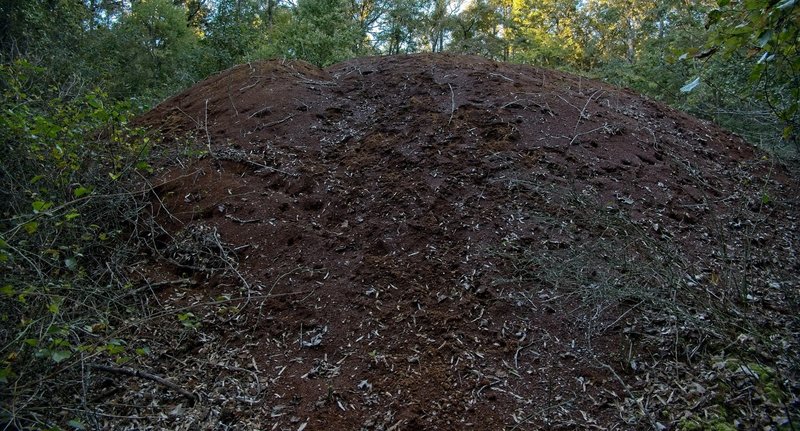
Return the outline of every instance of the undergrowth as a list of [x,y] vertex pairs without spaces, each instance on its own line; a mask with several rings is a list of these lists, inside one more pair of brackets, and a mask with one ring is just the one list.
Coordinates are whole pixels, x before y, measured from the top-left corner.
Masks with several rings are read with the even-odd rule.
[[140,248],[140,216],[147,206],[146,193],[135,184],[152,169],[146,162],[151,147],[148,136],[127,123],[133,110],[129,103],[111,102],[101,91],[91,91],[75,99],[61,100],[57,89],[41,86],[41,70],[22,60],[0,68],[0,141],[2,145],[0,169],[0,360],[0,429],[57,429],[61,426],[83,429],[82,410],[87,407],[85,375],[88,361],[123,364],[136,355],[147,355],[147,349],[119,336],[114,329],[139,310],[128,294],[133,286],[125,271]]

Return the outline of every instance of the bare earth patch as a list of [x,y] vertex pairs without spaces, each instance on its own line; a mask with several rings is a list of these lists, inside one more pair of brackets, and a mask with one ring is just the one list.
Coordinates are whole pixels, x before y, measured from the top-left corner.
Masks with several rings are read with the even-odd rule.
[[[780,165],[719,128],[625,90],[568,74],[450,54],[356,59],[321,70],[301,62],[256,62],[229,69],[166,101],[138,120],[173,138],[172,156],[153,179],[153,213],[165,231],[151,233],[155,252],[133,267],[153,314],[130,324],[130,339],[152,351],[124,366],[168,379],[191,396],[147,378],[94,370],[89,389],[100,402],[95,425],[118,429],[441,430],[668,429],[788,429],[798,428],[798,213],[798,182]],[[183,156],[187,134],[203,156]]]

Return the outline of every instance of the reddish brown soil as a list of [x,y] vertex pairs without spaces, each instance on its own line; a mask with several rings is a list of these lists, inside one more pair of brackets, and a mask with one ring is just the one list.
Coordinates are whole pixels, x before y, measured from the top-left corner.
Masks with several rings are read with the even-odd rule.
[[[714,320],[715,310],[747,306],[740,290],[741,270],[751,275],[748,293],[769,312],[758,311],[765,330],[796,346],[798,276],[797,181],[744,142],[710,124],[633,93],[592,80],[536,68],[449,54],[357,59],[322,70],[301,62],[256,62],[229,69],[164,102],[138,120],[172,137],[174,162],[153,179],[157,217],[169,233],[154,238],[161,254],[135,268],[156,282],[191,276],[198,284],[161,290],[150,304],[167,310],[163,328],[141,329],[141,343],[161,346],[169,352],[139,363],[202,395],[193,407],[151,382],[134,382],[134,389],[151,388],[150,398],[122,394],[116,411],[134,423],[178,429],[406,430],[419,429],[668,429],[719,404],[711,382],[700,395],[679,383],[714,367],[709,357],[727,357],[735,340],[718,331],[708,338],[680,319]],[[663,310],[685,288],[716,304],[684,302],[686,316]],[[780,390],[796,401],[795,366],[777,363],[780,354],[763,353],[788,378]],[[187,309],[200,321],[197,329],[166,329]],[[212,157],[183,157],[187,132],[197,149],[211,148]],[[643,269],[647,255],[676,260],[653,265],[650,276]],[[589,292],[601,285],[618,287],[593,296]],[[768,425],[773,417],[741,423]],[[206,255],[190,249],[200,242]]]

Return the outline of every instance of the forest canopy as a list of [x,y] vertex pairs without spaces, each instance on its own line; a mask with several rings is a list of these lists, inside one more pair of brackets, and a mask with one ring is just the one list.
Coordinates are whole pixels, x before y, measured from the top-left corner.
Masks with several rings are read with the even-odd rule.
[[44,70],[35,80],[42,86],[55,86],[63,98],[77,97],[92,88],[100,88],[114,99],[137,99],[144,107],[210,74],[243,62],[265,58],[302,59],[323,67],[356,56],[446,51],[478,55],[498,60],[545,66],[595,77],[629,88],[716,122],[763,146],[797,145],[800,56],[797,51],[800,13],[796,0],[699,1],[665,0],[657,2],[638,0],[244,0],[5,0],[0,3],[0,44],[4,65],[24,60]]

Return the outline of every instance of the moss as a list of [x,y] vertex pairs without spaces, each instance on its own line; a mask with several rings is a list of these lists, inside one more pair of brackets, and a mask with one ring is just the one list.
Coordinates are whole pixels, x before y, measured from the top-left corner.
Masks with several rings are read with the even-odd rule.
[[721,406],[715,406],[711,412],[710,417],[705,419],[696,417],[687,418],[679,422],[676,430],[683,431],[736,431],[736,427],[727,421],[726,412],[717,410]]
[[757,375],[760,381],[765,382],[769,381],[774,379],[775,375],[775,371],[773,368],[753,363],[748,363],[747,367]]
[[[736,359],[731,359],[724,360],[724,365],[727,370],[737,373],[743,372],[746,374],[751,375],[757,378],[756,384],[767,400],[777,403],[786,398],[776,381],[777,372],[774,368],[756,363],[744,363]],[[723,383],[721,384],[724,389],[729,388]]]
[[684,420],[679,423],[678,430],[683,431],[736,431],[736,428],[732,425],[722,420],[715,420],[711,422],[705,423],[698,422],[697,420]]
[[678,431],[702,431],[703,429],[702,425],[693,420],[682,420],[678,425]]
[[741,365],[741,362],[735,359],[726,359],[728,360],[724,360],[725,369],[726,368],[730,371],[735,372],[739,370]]
[[784,393],[780,389],[775,383],[774,381],[769,381],[771,382],[766,382],[763,386],[763,391],[766,398],[770,401],[776,403],[780,403],[784,398]]
[[705,428],[709,431],[736,431],[736,428],[732,425],[727,423],[727,422],[718,422],[710,423],[708,428]]
[[754,363],[748,363],[747,366],[750,370],[758,376],[759,384],[758,384],[764,395],[769,401],[777,403],[784,399],[784,395],[777,384],[776,379],[777,374],[774,368]]

